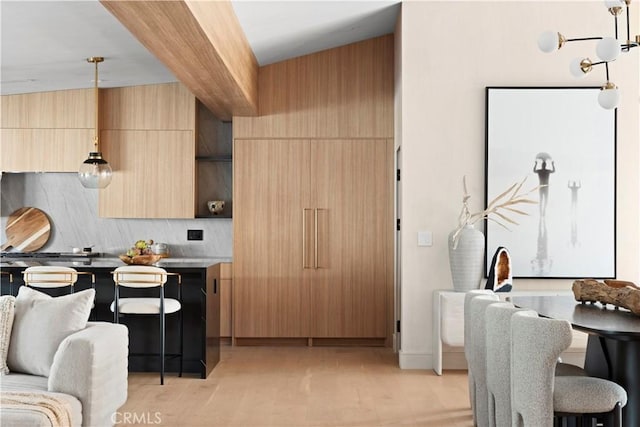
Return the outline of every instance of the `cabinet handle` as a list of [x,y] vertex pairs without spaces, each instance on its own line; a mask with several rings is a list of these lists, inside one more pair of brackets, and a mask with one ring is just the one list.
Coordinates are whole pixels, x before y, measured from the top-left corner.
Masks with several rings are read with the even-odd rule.
[[318,208],[315,208],[314,211],[315,232],[314,247],[314,269],[318,269]]
[[307,269],[306,260],[306,211],[312,209],[307,208],[303,208],[302,211],[302,269]]

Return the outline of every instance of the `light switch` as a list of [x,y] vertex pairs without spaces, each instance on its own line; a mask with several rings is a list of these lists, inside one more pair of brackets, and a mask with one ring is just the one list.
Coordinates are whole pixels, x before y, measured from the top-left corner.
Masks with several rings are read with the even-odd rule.
[[433,244],[433,239],[432,232],[430,231],[419,231],[418,234],[418,246],[432,246]]

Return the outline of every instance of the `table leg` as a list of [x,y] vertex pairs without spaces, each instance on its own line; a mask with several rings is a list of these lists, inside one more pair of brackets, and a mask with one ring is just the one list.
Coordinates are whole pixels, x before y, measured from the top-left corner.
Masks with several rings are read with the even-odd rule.
[[623,427],[640,427],[640,382],[638,378],[638,372],[640,372],[640,341],[624,341],[607,338],[602,338],[596,335],[589,335],[585,364],[585,369],[589,375],[609,379],[619,384],[626,390],[628,397],[627,405],[623,409]]

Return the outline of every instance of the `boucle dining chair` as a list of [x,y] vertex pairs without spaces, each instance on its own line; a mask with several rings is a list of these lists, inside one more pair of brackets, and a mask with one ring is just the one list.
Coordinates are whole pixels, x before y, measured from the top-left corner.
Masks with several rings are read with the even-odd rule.
[[612,413],[615,427],[622,427],[622,407],[626,405],[627,399],[626,391],[619,385],[609,380],[584,376],[556,376],[555,372],[558,356],[571,345],[572,331],[570,323],[565,320],[542,318],[530,311],[520,311],[511,316],[511,398],[513,427],[553,427],[554,417],[579,416],[584,419]]
[[485,325],[487,354],[486,358],[487,368],[486,372],[487,380],[489,423],[490,427],[508,427],[512,426],[511,403],[511,377],[510,373],[511,361],[511,318],[513,314],[524,309],[516,308],[512,303],[497,303],[487,307]]
[[[180,362],[179,369],[179,376],[182,377],[183,363],[183,326],[182,303],[181,276],[177,273],[170,273],[162,268],[151,266],[141,266],[121,266],[112,272],[115,285],[115,291],[114,300],[110,307],[114,315],[114,323],[119,323],[121,315],[158,315],[160,321],[159,348],[160,352],[156,354],[141,353],[137,354],[131,353],[132,356],[140,355],[157,355],[160,359],[160,384],[164,385],[165,357],[179,357]],[[165,318],[167,314],[178,313],[180,314],[179,337],[179,353],[165,354],[165,348],[166,333],[165,326]],[[144,289],[159,288],[159,297],[120,297],[120,287]],[[171,298],[165,298],[165,291],[164,286],[167,281],[168,276],[177,276],[178,289],[177,294],[177,299]]]
[[465,344],[473,342],[472,324],[472,320],[470,319],[469,302],[474,298],[481,295],[491,295],[495,294],[492,290],[482,289],[477,290],[473,290],[466,292],[464,302],[464,352],[468,367],[468,383],[469,397],[474,423],[476,426],[475,390],[476,386],[475,381],[469,360],[473,358],[471,351],[471,347]]
[[465,316],[468,310],[468,317],[470,324],[470,331],[469,340],[465,339],[465,353],[468,346],[470,353],[470,358],[467,359],[469,370],[473,374],[474,382],[474,400],[473,405],[475,417],[475,424],[479,427],[489,427],[488,399],[486,381],[486,353],[485,330],[485,315],[487,307],[500,301],[496,294],[489,294],[487,295],[479,295],[470,299],[465,311]]
[[[511,401],[511,375],[510,371],[511,361],[511,317],[517,312],[527,312],[533,316],[538,315],[535,311],[519,308],[508,302],[503,302],[490,305],[487,309],[485,316],[486,346],[487,352],[486,361],[487,365],[486,374],[486,381],[488,393],[489,425],[493,427],[508,427],[512,426]],[[586,372],[580,367],[564,363],[557,363],[555,376],[587,376]]]

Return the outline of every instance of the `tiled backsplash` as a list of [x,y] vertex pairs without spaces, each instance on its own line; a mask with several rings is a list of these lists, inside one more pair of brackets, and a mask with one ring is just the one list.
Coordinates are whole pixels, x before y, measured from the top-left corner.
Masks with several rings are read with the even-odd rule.
[[[167,243],[172,257],[232,257],[232,219],[117,219],[99,218],[97,213],[98,191],[86,189],[82,186],[74,173],[27,173],[7,174],[0,174],[1,203],[0,208],[2,232],[0,242],[6,242],[5,228],[7,217],[16,209],[27,206],[39,208],[47,214],[51,222],[52,230],[49,242],[40,250],[48,252],[70,252],[72,247],[82,247],[93,246],[93,251],[115,255],[123,252],[137,240],[141,239]],[[203,241],[187,241],[187,229],[203,229]]]

